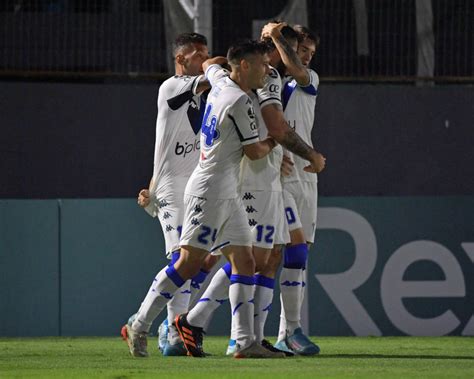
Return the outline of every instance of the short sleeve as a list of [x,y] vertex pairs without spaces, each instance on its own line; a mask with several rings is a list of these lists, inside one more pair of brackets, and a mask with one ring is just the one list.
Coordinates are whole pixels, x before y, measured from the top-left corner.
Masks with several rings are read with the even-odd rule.
[[229,72],[228,71],[217,64],[212,64],[206,69],[205,76],[209,81],[211,85],[212,86],[213,86],[220,80],[225,77],[229,76]]
[[259,141],[258,126],[255,113],[251,99],[247,96],[241,96],[229,112],[228,115],[232,122],[238,135],[242,145],[248,145]]
[[281,105],[281,97],[282,83],[281,78],[277,70],[273,68],[271,68],[270,72],[266,79],[265,84],[263,88],[257,90],[258,101],[261,108],[267,105],[272,104],[277,104]]
[[310,83],[306,86],[299,86],[304,92],[310,95],[316,96],[318,92],[319,81],[319,77],[317,73],[313,70],[308,68],[308,72],[310,76]]

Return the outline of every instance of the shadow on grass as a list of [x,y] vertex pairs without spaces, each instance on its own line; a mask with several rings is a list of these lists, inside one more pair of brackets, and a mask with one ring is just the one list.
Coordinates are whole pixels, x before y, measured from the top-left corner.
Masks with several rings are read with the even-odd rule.
[[329,358],[349,358],[347,359],[356,358],[381,359],[423,359],[446,360],[474,360],[474,356],[454,356],[432,355],[396,355],[374,354],[322,354],[317,357],[318,359]]

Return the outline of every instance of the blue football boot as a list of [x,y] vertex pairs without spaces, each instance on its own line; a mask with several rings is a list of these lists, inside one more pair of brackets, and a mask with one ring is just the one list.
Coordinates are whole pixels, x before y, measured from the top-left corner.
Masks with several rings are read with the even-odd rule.
[[158,349],[163,353],[166,346],[168,342],[168,338],[169,328],[168,321],[166,318],[160,325],[158,329]]
[[185,347],[183,342],[179,341],[176,345],[172,345],[168,342],[167,342],[162,351],[163,356],[187,356],[187,351]]
[[297,354],[306,356],[315,355],[319,353],[320,349],[317,345],[310,341],[306,335],[305,336],[301,328],[297,328],[292,335],[287,335],[285,340],[287,347]]

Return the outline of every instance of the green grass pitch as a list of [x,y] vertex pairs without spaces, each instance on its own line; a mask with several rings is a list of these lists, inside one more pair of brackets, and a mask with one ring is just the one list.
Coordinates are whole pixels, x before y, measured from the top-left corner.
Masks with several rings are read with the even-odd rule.
[[227,339],[223,337],[206,337],[204,347],[212,356],[200,359],[188,357],[163,357],[156,348],[156,337],[150,338],[149,343],[150,358],[132,358],[125,343],[117,337],[101,338],[88,337],[80,338],[52,337],[48,338],[0,338],[0,378],[155,378],[201,378],[205,379],[222,378],[296,379],[301,378],[430,378],[474,378],[474,337],[335,337],[313,338],[321,346],[321,355],[314,357],[299,357],[265,360],[249,359],[237,360],[224,355]]

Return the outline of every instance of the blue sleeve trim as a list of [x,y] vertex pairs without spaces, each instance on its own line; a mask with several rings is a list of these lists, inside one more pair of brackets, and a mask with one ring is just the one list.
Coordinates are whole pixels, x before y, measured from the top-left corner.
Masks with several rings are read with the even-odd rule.
[[318,91],[311,83],[310,85],[309,85],[305,87],[300,87],[304,92],[310,95],[315,96],[317,95]]

